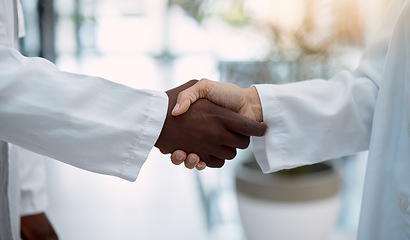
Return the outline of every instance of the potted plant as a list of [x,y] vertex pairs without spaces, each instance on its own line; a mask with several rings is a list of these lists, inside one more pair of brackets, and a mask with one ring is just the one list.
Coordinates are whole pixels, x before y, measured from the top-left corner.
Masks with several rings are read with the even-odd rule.
[[329,239],[333,232],[338,217],[340,206],[340,197],[341,179],[337,170],[333,165],[326,162],[267,174],[263,174],[257,163],[252,157],[237,166],[235,177],[236,190],[239,212],[246,236],[250,240],[276,239],[287,240],[325,240]]

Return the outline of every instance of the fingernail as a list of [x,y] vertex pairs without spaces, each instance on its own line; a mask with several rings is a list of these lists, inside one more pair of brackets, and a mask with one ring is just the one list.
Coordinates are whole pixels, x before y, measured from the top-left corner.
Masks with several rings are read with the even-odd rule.
[[194,157],[190,156],[188,160],[190,163],[195,163],[196,161],[196,159]]
[[174,107],[172,111],[172,113],[173,113],[179,109],[180,108],[180,104],[178,102]]
[[175,156],[178,161],[182,161],[184,157],[184,155],[182,153],[178,152],[177,152]]

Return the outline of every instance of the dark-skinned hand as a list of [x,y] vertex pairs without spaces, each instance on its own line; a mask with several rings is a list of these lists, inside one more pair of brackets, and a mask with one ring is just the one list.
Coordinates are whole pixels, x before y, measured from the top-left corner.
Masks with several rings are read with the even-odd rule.
[[188,111],[180,116],[174,117],[171,113],[179,92],[195,84],[197,81],[193,80],[176,88],[170,90],[166,92],[169,99],[169,104],[166,119],[159,137],[155,145],[161,152],[170,153],[176,150],[184,150],[187,154],[195,153],[206,163],[208,167],[222,167],[226,159],[233,159],[236,155],[236,148],[244,149],[247,148],[250,142],[250,136],[263,136],[267,128],[265,124],[254,121],[217,105],[205,99],[201,99],[192,104]]
[[38,214],[29,215],[21,217],[21,236],[22,240],[58,240],[58,237],[55,231],[47,217],[43,212]]

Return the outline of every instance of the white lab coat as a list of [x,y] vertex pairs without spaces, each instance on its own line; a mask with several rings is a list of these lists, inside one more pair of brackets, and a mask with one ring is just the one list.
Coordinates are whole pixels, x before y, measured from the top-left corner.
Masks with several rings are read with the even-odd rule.
[[167,111],[168,99],[164,92],[133,89],[101,78],[63,72],[50,62],[40,58],[26,58],[16,51],[18,35],[17,5],[15,0],[0,0],[0,193],[0,239],[19,239],[19,220],[18,197],[19,177],[17,161],[10,161],[9,142],[29,150],[90,171],[116,176],[131,181],[136,179],[141,168],[160,133]]
[[44,161],[46,157],[32,152],[12,144],[9,144],[9,158],[11,162],[17,161],[19,165],[18,170],[19,174],[20,198],[19,212],[20,216],[30,215],[45,212],[47,206],[48,200],[46,192],[46,170]]
[[46,171],[44,163],[45,157],[27,150],[18,146],[12,144],[8,144],[8,154],[9,162],[13,164],[10,170],[14,172],[9,175],[9,183],[13,183],[13,187],[9,189],[9,199],[12,199],[15,204],[13,204],[11,210],[16,218],[13,226],[17,232],[20,220],[18,216],[23,216],[45,212],[47,206],[48,200],[46,192]]
[[318,80],[306,81],[283,85],[256,85],[262,103],[264,120],[270,126],[266,137],[252,139],[257,160],[264,172],[269,172],[330,159],[369,149],[369,155],[366,173],[358,236],[359,240],[393,239],[398,240],[410,239],[410,210],[409,206],[410,188],[410,4],[408,0],[393,0],[381,28],[373,42],[365,51],[359,67],[353,72],[341,72],[328,81]]
[[[15,188],[17,196],[16,199],[20,198],[19,212],[20,216],[25,216],[45,212],[48,200],[46,192],[46,176],[45,161],[46,157],[37,154],[15,145],[9,143],[9,161],[12,162],[18,163],[18,184],[20,187],[19,191]],[[25,33],[24,19],[22,6],[20,0],[18,0],[17,10],[18,18],[18,37],[20,38],[24,37]]]
[[[44,162],[45,157],[27,150],[18,146],[12,144],[8,144],[8,157],[10,162],[12,162],[14,167],[10,168],[13,172],[13,173],[9,175],[9,183],[13,183],[14,187],[9,189],[9,199],[13,199],[17,204],[13,204],[10,209],[11,213],[15,216],[13,227],[15,232],[18,232],[19,223],[20,218],[17,216],[23,216],[45,212],[47,204],[46,183],[46,174]],[[23,12],[21,2],[18,0],[18,36],[23,37],[25,33]],[[15,176],[12,179],[11,176]]]

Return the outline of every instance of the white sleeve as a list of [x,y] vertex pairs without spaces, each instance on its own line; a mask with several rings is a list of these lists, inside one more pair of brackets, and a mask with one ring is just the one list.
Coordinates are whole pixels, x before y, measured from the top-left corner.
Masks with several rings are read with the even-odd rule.
[[41,58],[27,58],[23,56],[16,50],[0,45],[0,139],[18,145],[36,153],[53,158],[77,167],[91,171],[120,177],[129,180],[135,180],[141,168],[160,133],[167,111],[168,99],[164,92],[134,89],[101,78],[69,73],[60,71],[55,65]]
[[252,141],[256,159],[265,173],[314,163],[350,154],[368,149],[370,138],[374,108],[383,71],[390,36],[396,18],[395,14],[401,6],[403,1],[398,1],[390,7],[389,12],[377,37],[365,51],[359,67],[354,72],[342,71],[327,81],[319,79],[281,85],[256,85],[263,109],[263,118],[269,128],[267,134],[263,137],[254,137]]
[[19,164],[19,170],[20,196],[20,216],[30,215],[46,211],[48,201],[46,189],[46,172],[44,162],[45,157],[34,153],[22,148],[11,144],[9,154],[10,161],[17,161]]

